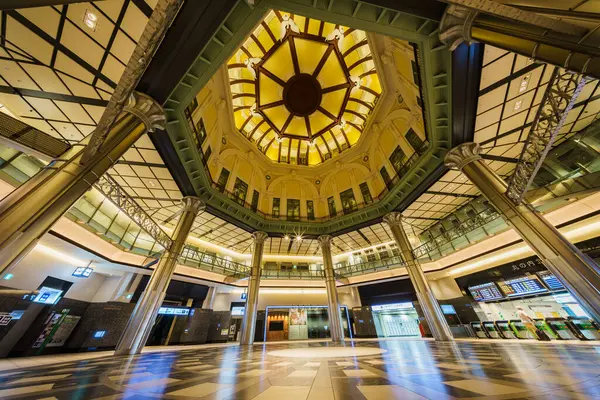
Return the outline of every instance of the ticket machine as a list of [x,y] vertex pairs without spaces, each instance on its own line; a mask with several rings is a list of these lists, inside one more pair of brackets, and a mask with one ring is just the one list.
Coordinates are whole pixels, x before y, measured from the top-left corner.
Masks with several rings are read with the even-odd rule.
[[542,331],[552,340],[565,340],[560,337],[557,334],[553,328],[549,326],[549,325],[544,319],[538,318],[540,319],[534,319],[534,324],[536,328]]
[[500,321],[495,321],[495,325],[498,331],[500,337],[504,339],[516,339],[516,336],[512,329],[508,320],[498,320]]
[[477,338],[484,339],[490,338],[490,337],[482,326],[482,322],[471,322],[470,324]]
[[490,338],[497,339],[501,337],[493,321],[482,321],[482,326],[485,330]]
[[576,331],[576,335],[579,339],[584,340],[600,340],[600,327],[592,320],[586,317],[567,317],[572,326]]
[[509,323],[517,339],[533,339],[532,335],[527,328],[524,323],[520,320],[510,320]]
[[556,336],[558,340],[574,340],[578,338],[575,334],[568,321],[563,318],[546,318],[546,322],[551,329],[552,329]]

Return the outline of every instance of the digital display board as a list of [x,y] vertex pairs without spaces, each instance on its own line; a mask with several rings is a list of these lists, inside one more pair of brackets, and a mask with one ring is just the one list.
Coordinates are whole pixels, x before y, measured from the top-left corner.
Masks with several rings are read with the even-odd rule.
[[488,283],[473,286],[467,288],[471,294],[476,301],[485,301],[501,299],[504,297],[501,293],[496,285],[492,282]]
[[231,315],[234,316],[243,316],[245,312],[245,307],[232,307],[231,310]]
[[158,313],[158,314],[165,315],[174,315],[185,316],[189,315],[191,309],[187,308],[163,307],[160,307]]
[[548,271],[542,271],[537,273],[539,277],[543,280],[544,284],[551,290],[558,290],[565,289],[565,288],[555,275]]
[[413,303],[411,302],[406,302],[404,303],[397,303],[381,305],[373,305],[372,308],[373,311],[385,311],[392,310],[405,309],[409,309],[414,308]]
[[508,297],[518,296],[538,293],[547,292],[547,290],[541,282],[536,276],[531,275],[522,277],[501,282],[497,282],[502,292]]
[[454,309],[453,305],[442,304],[441,307],[443,313],[446,314],[456,314],[455,307]]

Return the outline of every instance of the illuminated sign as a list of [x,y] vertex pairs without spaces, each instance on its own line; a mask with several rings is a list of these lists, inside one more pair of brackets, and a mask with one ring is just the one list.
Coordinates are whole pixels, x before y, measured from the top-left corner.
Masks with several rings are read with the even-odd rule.
[[93,271],[93,269],[89,267],[77,267],[75,271],[72,274],[72,276],[76,277],[80,277],[85,278],[89,277]]
[[451,305],[446,305],[442,304],[441,307],[443,313],[446,314],[456,314],[455,308]]
[[160,307],[158,313],[158,314],[167,315],[172,315],[185,316],[189,315],[190,309],[188,308],[184,308],[164,307]]
[[473,298],[477,301],[484,301],[502,299],[504,296],[500,292],[496,285],[492,282],[483,284],[469,287],[468,288],[469,292],[472,294]]
[[547,290],[536,276],[531,275],[527,276],[500,282],[498,284],[500,288],[505,295],[509,297],[517,296],[547,292]]
[[247,298],[247,292],[246,294],[245,292],[241,294],[241,298],[242,300],[246,300]]
[[412,302],[406,302],[404,303],[397,303],[381,305],[373,305],[372,308],[373,311],[386,311],[390,310],[409,309],[414,308]]
[[96,338],[103,338],[105,336],[106,332],[105,330],[100,330],[102,331],[95,331],[93,337]]
[[231,311],[231,315],[234,316],[243,316],[245,312],[245,307],[232,307]]
[[39,294],[32,300],[35,302],[45,304],[56,304],[62,295],[63,291],[58,289],[50,288],[44,286],[39,289]]

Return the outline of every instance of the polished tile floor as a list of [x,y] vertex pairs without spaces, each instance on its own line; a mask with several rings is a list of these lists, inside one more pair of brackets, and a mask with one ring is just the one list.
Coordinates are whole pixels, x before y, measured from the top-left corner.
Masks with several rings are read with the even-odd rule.
[[168,348],[164,351],[152,351],[133,358],[105,356],[88,359],[76,359],[34,367],[0,370],[0,399],[144,399],[157,398],[180,399],[202,398],[211,399],[299,400],[310,399],[461,399],[577,399],[600,398],[600,344],[479,341],[458,341],[452,344],[440,344],[425,340],[348,341],[342,354],[329,342],[281,343],[242,348],[234,346]]

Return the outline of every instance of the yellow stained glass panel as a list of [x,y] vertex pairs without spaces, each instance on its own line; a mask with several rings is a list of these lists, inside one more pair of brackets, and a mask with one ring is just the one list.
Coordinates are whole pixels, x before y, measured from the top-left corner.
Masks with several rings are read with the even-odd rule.
[[300,70],[303,73],[312,74],[315,70],[318,64],[328,47],[327,44],[299,38],[294,39]]
[[299,117],[295,116],[290,123],[284,133],[296,136],[307,138],[308,134],[304,117]]
[[309,119],[311,127],[311,131],[313,135],[318,133],[320,131],[325,128],[329,125],[334,122],[333,120],[318,110],[309,116]]
[[321,106],[335,116],[337,116],[340,114],[345,96],[348,90],[347,88],[342,89],[324,94],[321,102]]
[[283,87],[263,73],[259,73],[259,104],[262,106],[278,101],[282,100],[283,92]]
[[281,105],[282,106],[273,107],[262,111],[266,116],[275,126],[279,130],[281,130],[290,113],[287,110],[285,106]]
[[287,41],[279,47],[262,65],[266,69],[284,81],[286,81],[294,75],[294,70],[291,52],[289,42]]
[[317,77],[322,86],[329,87],[341,84],[346,82],[346,78],[340,62],[336,56],[335,52],[331,52],[324,65]]

